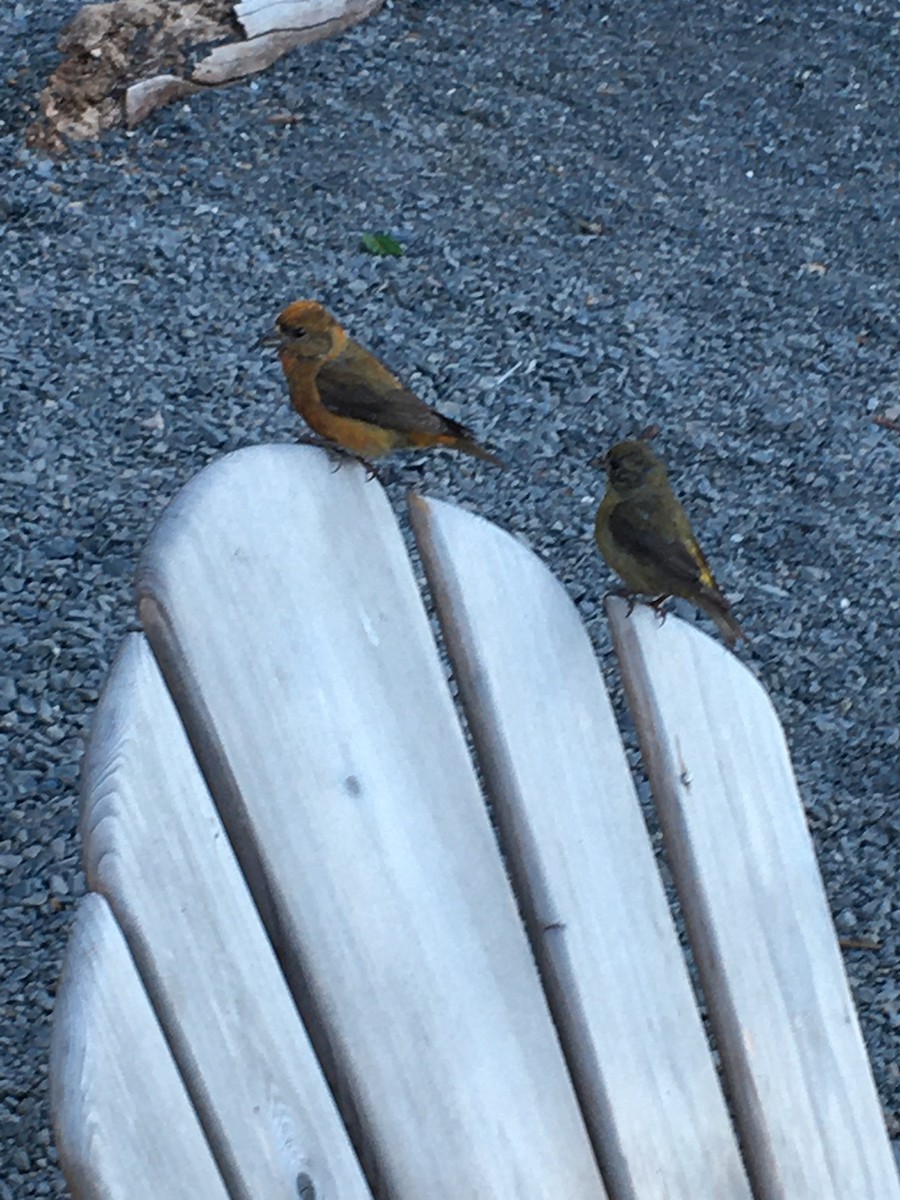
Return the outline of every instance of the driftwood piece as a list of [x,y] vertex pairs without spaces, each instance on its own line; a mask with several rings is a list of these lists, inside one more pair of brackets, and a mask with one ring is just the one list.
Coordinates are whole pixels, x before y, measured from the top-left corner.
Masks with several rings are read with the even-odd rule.
[[341,32],[366,17],[384,1],[369,0],[244,0],[234,6],[234,12],[249,40],[274,31],[287,30],[303,32],[307,41],[315,40]]
[[[190,82],[204,86],[219,86],[264,70],[281,56],[299,45],[313,42],[343,32],[379,7],[384,0],[278,0],[274,3],[263,0],[250,0],[235,6],[235,14],[249,40],[241,42],[231,42],[217,47],[196,66]],[[137,84],[126,92],[126,109],[129,94]],[[165,104],[167,96],[159,102]]]
[[172,74],[162,74],[135,84],[128,88],[125,98],[125,112],[126,124],[130,128],[139,123],[154,109],[172,101],[200,90],[199,86]]
[[[380,8],[384,0],[248,0],[233,6],[225,0],[113,0],[107,3],[87,4],[60,33],[59,48],[64,57],[39,98],[43,116],[28,130],[31,144],[55,151],[64,150],[65,139],[82,140],[99,136],[104,130],[124,123],[132,128],[157,107],[206,87],[223,85],[263,70],[294,47],[338,34]],[[207,44],[214,48],[192,68],[190,64],[197,49]]]

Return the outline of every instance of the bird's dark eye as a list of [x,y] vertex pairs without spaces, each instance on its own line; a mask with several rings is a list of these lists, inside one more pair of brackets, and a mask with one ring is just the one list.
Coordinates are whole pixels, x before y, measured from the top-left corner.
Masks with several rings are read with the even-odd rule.
[[292,326],[279,323],[279,329],[282,334],[295,338],[301,338],[306,335],[306,329],[300,326]]

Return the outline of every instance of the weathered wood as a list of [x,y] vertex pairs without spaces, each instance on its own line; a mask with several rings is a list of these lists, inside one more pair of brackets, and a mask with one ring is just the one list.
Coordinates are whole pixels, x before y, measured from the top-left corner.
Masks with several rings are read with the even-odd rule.
[[306,35],[302,30],[292,31],[288,30],[268,33],[248,41],[231,43],[216,48],[196,66],[191,81],[207,86],[223,85],[265,69],[285,54],[307,41],[318,40],[318,35]]
[[249,3],[235,5],[235,12],[248,36],[248,41],[230,43],[217,47],[205,58],[198,63],[191,77],[193,82],[208,86],[224,84],[264,69],[284,54],[300,45],[314,42],[341,33],[380,7],[384,0],[281,0],[270,4]]
[[132,128],[141,121],[155,109],[175,99],[194,93],[200,89],[197,84],[170,74],[162,74],[154,77],[142,80],[128,87],[125,92],[125,116],[127,127]]
[[376,1193],[397,1200],[546,1200],[547,1195],[586,1200],[605,1195],[534,965],[493,838],[402,538],[381,488],[356,464],[335,470],[327,455],[305,447],[269,446],[240,451],[201,473],[165,513],[145,553],[138,577],[141,618],[256,894],[353,1134]]
[[74,1200],[228,1200],[228,1196],[123,937],[106,902],[97,895],[83,898],[70,936],[62,978],[56,999],[50,1067],[51,1107],[57,1149]]
[[665,1195],[670,1200],[749,1200],[749,1191],[611,707],[587,634],[566,591],[532,552],[489,522],[448,504],[411,497],[413,525],[517,889],[572,1072],[611,1194],[624,1200]]
[[263,927],[159,671],[142,636],[131,635],[116,662],[95,717],[84,773],[82,831],[88,885],[106,895],[128,940],[233,1199],[297,1200],[301,1180],[313,1185],[316,1196],[366,1200],[370,1194]]
[[282,30],[302,30],[321,38],[341,31],[362,20],[382,6],[384,0],[244,0],[234,6],[235,14],[249,39],[265,34]]
[[643,605],[628,618],[624,601],[609,601],[611,625],[710,1012],[735,1108],[746,1159],[759,1200],[897,1200],[900,1186],[781,727],[767,694],[745,666],[721,644],[672,616],[662,623]]
[[[246,0],[233,6],[247,39],[217,45],[185,78],[169,74],[161,74],[140,79],[124,88],[124,114],[127,125],[132,128],[157,107],[210,86],[224,85],[265,69],[290,50],[343,32],[379,9],[385,0]],[[189,41],[192,25],[189,15],[184,15],[170,35],[175,42]],[[194,42],[199,38],[205,23],[200,19]]]

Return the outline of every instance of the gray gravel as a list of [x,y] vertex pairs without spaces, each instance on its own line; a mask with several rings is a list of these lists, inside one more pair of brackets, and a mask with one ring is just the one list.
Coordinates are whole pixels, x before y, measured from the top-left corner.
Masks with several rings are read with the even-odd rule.
[[[133,617],[130,589],[136,555],[162,505],[191,474],[227,449],[267,437],[292,435],[276,362],[247,349],[278,307],[295,296],[317,295],[449,414],[464,415],[516,465],[506,476],[445,454],[406,462],[392,476],[396,502],[410,485],[459,500],[527,537],[572,590],[609,667],[608,638],[598,605],[609,580],[590,543],[592,506],[603,486],[591,457],[652,421],[690,511],[762,657],[761,672],[784,721],[839,930],[881,940],[881,949],[845,956],[892,1134],[900,1136],[898,864],[897,494],[900,434],[871,423],[872,413],[898,413],[897,301],[900,32],[891,5],[641,2],[635,5],[503,3],[397,3],[346,37],[300,52],[254,82],[166,109],[137,130],[53,163],[22,150],[26,110],[54,62],[53,35],[73,5],[23,0],[0,16],[5,81],[0,96],[1,485],[0,754],[5,759],[0,867],[7,891],[3,939],[0,1198],[65,1195],[48,1131],[45,1064],[54,987],[74,901],[83,888],[78,849],[76,783],[83,739],[109,661]],[[359,252],[360,233],[384,230],[407,246],[405,258],[379,260]],[[572,216],[604,226],[598,237],[581,233]],[[302,118],[291,126],[266,121],[284,111]]]

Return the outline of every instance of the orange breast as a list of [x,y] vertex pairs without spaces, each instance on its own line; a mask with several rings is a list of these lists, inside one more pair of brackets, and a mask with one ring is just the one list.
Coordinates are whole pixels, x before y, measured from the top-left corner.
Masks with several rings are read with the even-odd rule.
[[281,354],[281,361],[288,383],[292,405],[315,433],[351,452],[366,458],[377,458],[390,452],[402,441],[403,435],[366,422],[337,415],[329,410],[321,401],[315,380],[320,363],[298,360],[287,354]]
[[333,414],[321,404],[303,407],[295,405],[313,430],[321,436],[364,458],[376,458],[388,453],[396,447],[400,435],[393,431],[383,429],[367,423]]

